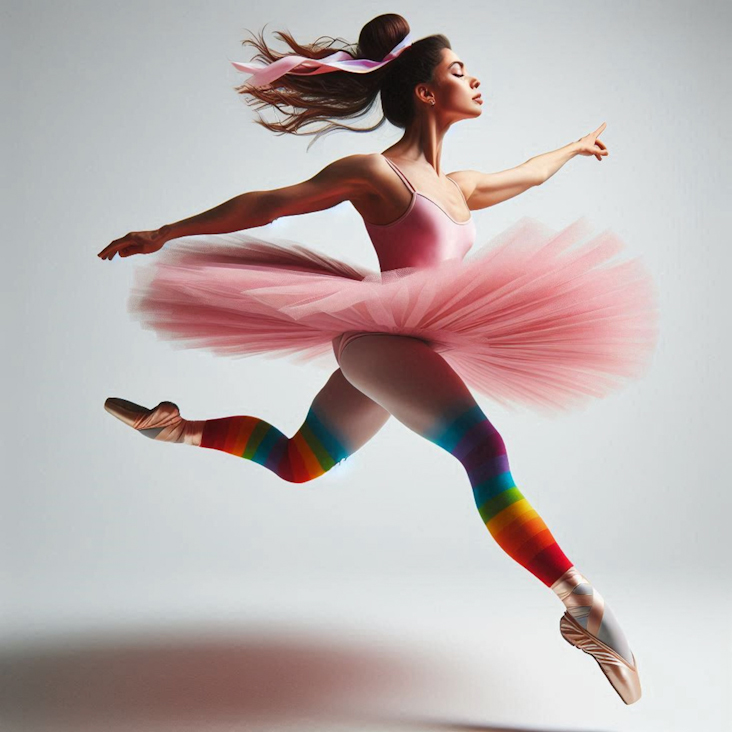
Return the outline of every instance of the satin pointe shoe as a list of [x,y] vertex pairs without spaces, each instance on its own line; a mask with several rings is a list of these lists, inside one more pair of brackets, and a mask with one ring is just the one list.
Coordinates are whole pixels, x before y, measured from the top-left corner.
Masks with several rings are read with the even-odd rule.
[[106,411],[147,437],[165,442],[184,442],[186,435],[186,421],[180,415],[178,406],[168,401],[163,401],[155,408],[149,409],[124,399],[111,397],[106,400],[104,406]]
[[641,689],[636,660],[633,653],[633,665],[629,664],[625,659],[608,646],[580,626],[577,621],[566,611],[560,620],[560,632],[567,642],[592,656],[596,661],[612,686],[624,702],[629,705],[641,699]]
[[[628,705],[641,699],[641,688],[636,658],[630,650],[633,661],[632,665],[621,655],[597,637],[590,631],[598,632],[604,613],[604,601],[599,594],[585,595],[571,594],[573,607],[590,606],[586,630],[567,610],[560,620],[560,633],[566,641],[594,658],[610,683],[621,698]],[[580,584],[591,583],[580,573],[574,567],[565,573],[552,587],[562,599],[568,599],[574,588]]]

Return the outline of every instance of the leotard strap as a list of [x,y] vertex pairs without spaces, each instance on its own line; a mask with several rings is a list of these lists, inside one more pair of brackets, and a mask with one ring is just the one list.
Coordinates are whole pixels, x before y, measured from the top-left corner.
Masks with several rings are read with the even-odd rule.
[[469,205],[459,184],[454,180],[448,176],[445,176],[454,183],[458,189],[470,213],[470,210]]
[[460,225],[464,225],[470,222],[472,216],[468,202],[459,184],[454,180],[448,176],[446,176],[458,189],[468,211],[469,215],[469,219],[463,222],[455,220],[443,207],[443,206],[424,194],[417,192],[415,188],[404,174],[394,162],[382,154],[382,156],[410,189],[414,197],[418,195],[428,200],[439,208],[453,222]]
[[387,162],[392,168],[400,177],[410,189],[414,193],[416,193],[416,189],[414,187],[407,178],[398,167],[395,163],[385,156],[382,155]]

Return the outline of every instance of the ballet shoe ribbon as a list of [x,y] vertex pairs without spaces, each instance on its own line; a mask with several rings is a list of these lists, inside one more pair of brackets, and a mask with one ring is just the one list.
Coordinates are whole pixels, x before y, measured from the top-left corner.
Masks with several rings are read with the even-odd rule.
[[587,581],[581,573],[575,567],[571,567],[551,585],[551,589],[564,601],[573,591],[575,587]]
[[597,637],[601,625],[604,612],[604,598],[593,588],[592,594],[573,594],[573,590],[580,584],[592,584],[576,568],[572,567],[559,578],[556,582],[551,585],[551,589],[560,597],[566,606],[576,607],[589,606],[590,610],[587,619],[586,630]]
[[160,428],[182,421],[178,409],[172,404],[164,402],[154,409],[141,414],[136,418],[132,426],[137,430]]

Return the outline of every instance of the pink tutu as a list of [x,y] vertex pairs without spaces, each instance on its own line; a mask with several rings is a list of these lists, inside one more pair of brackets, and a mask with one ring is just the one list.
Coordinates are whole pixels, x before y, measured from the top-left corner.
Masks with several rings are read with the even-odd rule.
[[609,230],[588,239],[589,227],[584,217],[558,232],[527,216],[463,259],[449,259],[426,269],[413,267],[376,272],[340,261],[294,242],[277,243],[243,233],[185,238],[166,245],[151,266],[137,268],[129,311],[162,337],[186,348],[203,348],[226,356],[290,356],[301,362],[325,359],[334,366],[333,340],[342,333],[383,333],[409,335],[427,341],[471,387],[507,407],[522,405],[549,412],[574,408],[591,397],[603,397],[646,370],[657,341],[656,297],[652,280],[639,259],[608,263],[625,245]]

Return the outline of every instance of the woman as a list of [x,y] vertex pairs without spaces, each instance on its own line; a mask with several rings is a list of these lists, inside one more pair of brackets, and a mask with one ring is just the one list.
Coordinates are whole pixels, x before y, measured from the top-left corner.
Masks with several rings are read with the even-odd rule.
[[[356,54],[315,45],[302,46],[280,33],[295,53],[276,55],[261,41],[255,44],[265,65],[234,64],[254,76],[240,90],[262,103],[295,108],[286,123],[259,123],[274,131],[296,133],[307,123],[364,113],[379,95],[386,119],[405,130],[401,140],[380,154],[353,155],[332,163],[308,181],[277,190],[247,192],[209,211],[153,231],[129,233],[100,252],[102,260],[158,251],[169,240],[203,234],[225,235],[232,247],[201,239],[183,243],[161,255],[136,290],[131,309],[162,336],[225,354],[294,354],[304,361],[333,350],[339,367],[316,396],[302,426],[291,439],[257,416],[236,416],[197,421],[182,419],[176,404],[164,401],[152,410],[119,398],[107,399],[105,409],[149,438],[216,449],[257,462],[288,481],[303,482],[317,477],[362,447],[393,415],[409,428],[453,454],[466,468],[480,515],[499,547],[556,593],[566,607],[559,629],[568,642],[593,656],[626,705],[639,700],[641,693],[636,661],[619,623],[599,592],[563,553],[549,529],[513,482],[503,439],[475,401],[469,386],[503,403],[567,409],[583,398],[603,395],[640,371],[655,345],[655,308],[650,280],[636,260],[598,268],[623,246],[608,233],[569,252],[582,232],[581,220],[559,234],[532,220],[522,220],[476,256],[465,260],[476,235],[471,211],[493,206],[545,181],[575,155],[605,157],[609,153],[599,137],[605,126],[560,149],[531,159],[516,168],[488,175],[471,170],[443,174],[441,164],[442,140],[453,123],[481,115],[479,82],[441,34],[413,41],[406,21],[397,14],[377,16],[362,29]],[[268,224],[279,217],[323,210],[348,199],[361,215],[380,261],[380,273],[365,271],[300,245],[286,247],[235,232]]]

